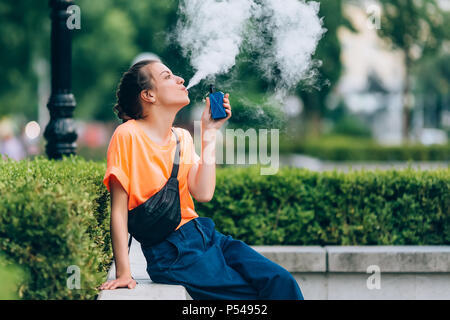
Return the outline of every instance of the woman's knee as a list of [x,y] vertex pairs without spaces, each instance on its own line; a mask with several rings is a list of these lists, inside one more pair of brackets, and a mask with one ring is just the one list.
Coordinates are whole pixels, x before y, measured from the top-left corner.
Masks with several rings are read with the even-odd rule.
[[274,281],[276,281],[283,285],[283,286],[298,285],[296,280],[289,271],[288,271],[280,266],[274,273],[272,279]]

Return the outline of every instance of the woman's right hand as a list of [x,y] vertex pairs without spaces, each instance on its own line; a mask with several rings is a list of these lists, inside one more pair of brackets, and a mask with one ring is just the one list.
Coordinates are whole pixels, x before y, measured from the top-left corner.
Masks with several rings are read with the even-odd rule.
[[119,277],[114,280],[109,280],[102,284],[99,288],[101,290],[112,290],[118,288],[125,287],[129,287],[127,288],[132,289],[136,286],[136,282],[130,275],[126,276],[123,276]]
[[231,107],[229,99],[229,93],[224,94],[223,103],[223,107],[224,107],[227,114],[228,114],[226,118],[223,118],[218,120],[214,120],[211,116],[210,102],[209,97],[206,97],[206,101],[205,108],[202,114],[201,119],[201,126],[202,130],[207,131],[207,130],[212,129],[219,130],[220,128],[224,123],[226,121],[232,116]]

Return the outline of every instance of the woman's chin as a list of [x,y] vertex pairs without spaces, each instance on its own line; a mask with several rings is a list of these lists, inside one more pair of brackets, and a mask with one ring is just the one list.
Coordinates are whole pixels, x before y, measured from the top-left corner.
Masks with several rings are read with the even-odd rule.
[[183,102],[183,107],[190,104],[190,100],[188,96],[185,100],[184,104]]

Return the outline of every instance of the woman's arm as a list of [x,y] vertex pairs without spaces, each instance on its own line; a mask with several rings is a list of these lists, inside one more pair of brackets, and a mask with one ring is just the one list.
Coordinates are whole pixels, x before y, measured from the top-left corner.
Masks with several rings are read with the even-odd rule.
[[131,289],[135,287],[136,283],[134,279],[132,279],[128,253],[128,230],[127,226],[128,212],[128,194],[114,175],[112,175],[110,179],[111,187],[111,233],[113,252],[116,270],[116,279],[114,280],[107,281],[99,288],[102,290],[114,289],[118,287],[127,287]]
[[196,200],[200,202],[207,202],[211,200],[214,194],[216,178],[215,171],[215,155],[216,133],[216,129],[210,129],[207,134],[202,133],[202,149],[200,162],[193,165],[190,170],[188,176],[188,183],[189,191]]
[[228,115],[227,117],[219,120],[213,120],[211,117],[210,103],[209,98],[207,98],[206,105],[202,115],[201,124],[202,149],[200,162],[192,166],[188,174],[188,183],[189,191],[196,200],[200,202],[206,202],[211,200],[214,194],[216,179],[215,169],[216,165],[215,156],[216,134],[222,125],[230,118],[232,113],[229,98],[228,92],[224,97],[224,108]]

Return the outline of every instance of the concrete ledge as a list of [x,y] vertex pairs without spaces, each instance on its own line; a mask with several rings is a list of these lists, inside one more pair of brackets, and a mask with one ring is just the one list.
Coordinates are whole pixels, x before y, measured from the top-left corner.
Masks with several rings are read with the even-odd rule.
[[397,272],[401,273],[412,272],[425,272],[429,273],[440,272],[450,272],[450,246],[325,246],[328,256],[328,263],[327,272],[362,272],[366,273],[369,265],[377,265],[382,272]]
[[111,290],[105,290],[101,291],[98,297],[98,300],[188,300],[192,300],[183,286],[175,285],[171,285],[155,283],[150,280],[136,280],[137,284],[134,289],[122,288]]
[[[122,288],[111,290],[102,290],[97,297],[98,300],[193,300],[182,285],[171,285],[155,283],[151,280],[146,270],[147,265],[146,260],[142,252],[140,243],[133,239],[129,254],[130,266],[132,277],[136,280],[137,284],[134,289]],[[107,278],[108,280],[112,280],[116,278],[115,271],[115,263],[113,262],[108,273]]]
[[292,274],[299,284],[306,300],[425,300],[429,299],[436,300],[450,300],[450,274],[446,273],[386,273],[381,271],[378,276],[379,287],[367,285],[370,283],[375,284],[372,280],[378,277],[372,273],[347,273],[341,272],[335,273],[331,272],[327,273],[294,273]]
[[[250,246],[255,250],[292,273],[299,284],[306,299],[450,299],[450,246],[286,246]],[[113,290],[104,290],[98,295],[98,300],[125,300],[129,299],[138,300],[192,300],[183,286],[161,284],[152,282],[146,271],[146,261],[139,244],[134,239],[130,251],[130,264],[132,276],[139,284],[132,290],[124,288]],[[369,271],[368,267],[373,265],[378,266],[380,287],[374,290],[369,284],[374,271]],[[115,267],[113,263],[108,274],[108,279],[115,279]]]
[[324,247],[316,246],[253,246],[251,247],[269,259],[277,263],[290,272],[326,272],[326,250]]

